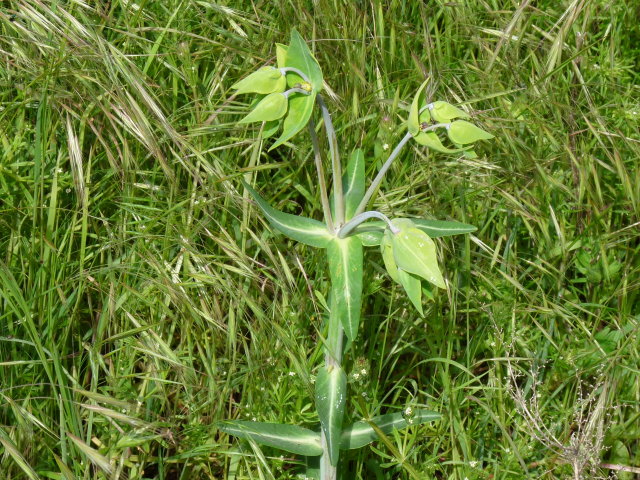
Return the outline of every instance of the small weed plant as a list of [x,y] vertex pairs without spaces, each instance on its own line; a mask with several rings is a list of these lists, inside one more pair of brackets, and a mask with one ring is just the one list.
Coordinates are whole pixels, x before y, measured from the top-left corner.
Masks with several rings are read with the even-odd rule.
[[[251,111],[240,123],[263,122],[263,137],[271,137],[281,132],[271,149],[282,145],[306,128],[311,136],[324,221],[284,213],[273,208],[245,181],[244,186],[274,228],[293,240],[317,248],[325,249],[331,285],[328,300],[329,311],[320,337],[324,348],[324,364],[317,367],[315,386],[315,404],[320,426],[314,430],[300,426],[250,421],[231,420],[220,423],[219,428],[228,434],[306,457],[306,478],[329,480],[340,478],[341,450],[358,449],[380,439],[393,454],[396,449],[386,436],[395,430],[438,420],[440,413],[423,409],[400,411],[364,419],[349,425],[343,423],[348,394],[346,373],[343,367],[343,358],[357,339],[361,315],[363,284],[363,247],[379,248],[388,275],[402,287],[419,314],[423,315],[423,281],[442,289],[447,287],[438,264],[434,238],[472,232],[476,227],[458,222],[410,218],[391,218],[379,211],[368,209],[390,167],[408,143],[414,141],[437,152],[475,157],[474,142],[493,138],[490,134],[469,121],[469,115],[463,110],[444,101],[430,102],[424,93],[428,80],[420,86],[411,103],[404,136],[391,151],[389,156],[367,188],[363,149],[355,149],[351,154],[344,170],[339,155],[341,150],[329,111],[321,93],[324,83],[321,68],[301,36],[294,29],[289,46],[276,44],[277,66],[267,66],[251,74],[233,86],[237,93],[257,95]],[[329,191],[314,115],[318,109],[329,147],[331,182]],[[420,478],[418,472],[409,465],[402,465],[412,478]],[[362,397],[357,400],[363,412],[368,411]]]

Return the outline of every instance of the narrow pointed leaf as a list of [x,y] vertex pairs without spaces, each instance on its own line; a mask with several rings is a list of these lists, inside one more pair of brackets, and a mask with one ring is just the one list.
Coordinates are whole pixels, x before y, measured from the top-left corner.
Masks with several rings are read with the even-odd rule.
[[[448,221],[412,218],[415,227],[426,233],[432,238],[457,235],[473,232],[477,230],[476,226],[454,221]],[[377,246],[381,244],[386,225],[384,222],[378,222],[370,221],[356,229],[355,234],[361,241],[364,246]],[[398,220],[404,219],[394,219],[394,222]]]
[[219,430],[239,438],[250,439],[260,444],[284,450],[291,453],[308,456],[317,456],[322,454],[322,450],[319,433],[294,425],[234,420],[217,423]]
[[450,149],[444,146],[435,132],[431,131],[432,132],[420,132],[414,136],[415,141],[421,145],[426,146],[431,149],[443,153],[456,153],[465,149]]
[[442,123],[448,123],[450,120],[458,118],[469,118],[469,115],[464,111],[446,102],[442,101],[435,101],[430,108],[431,114],[435,121]]
[[22,454],[10,437],[5,433],[3,429],[0,429],[0,446],[4,448],[3,456],[11,457],[13,460],[30,480],[37,480],[40,478],[23,456]]
[[[427,410],[416,410],[411,418],[407,421],[401,412],[374,417],[370,420],[385,434],[389,434],[395,430],[401,430],[411,425],[418,425],[438,420],[442,417],[439,413]],[[379,439],[371,425],[364,421],[360,421],[344,428],[342,435],[341,448],[345,450],[361,448]]]
[[[286,58],[285,63],[286,67],[294,67],[306,74],[309,79],[314,92],[317,93],[322,89],[323,83],[322,72],[318,63],[309,49],[305,41],[295,29],[291,33],[291,41],[286,53]],[[303,81],[297,74],[287,73],[289,85],[292,86]]]
[[[423,278],[433,284],[441,288],[446,288],[437,261],[435,242],[424,232],[414,227],[404,228],[398,233],[393,236],[393,252],[398,268]],[[393,223],[398,224],[397,220]]]
[[272,150],[290,139],[306,126],[311,116],[315,102],[315,92],[309,95],[295,95],[289,98],[289,108],[288,115],[285,117],[283,125],[283,132],[276,142],[268,150]]
[[415,137],[420,131],[420,117],[421,95],[423,90],[427,84],[429,80],[425,80],[419,88],[415,95],[411,106],[407,123],[408,132]]
[[364,195],[365,191],[365,175],[364,154],[361,149],[356,149],[351,155],[347,165],[347,169],[344,176],[343,187],[345,206],[345,215],[347,220],[351,219]]
[[360,320],[363,280],[363,249],[360,241],[357,237],[353,236],[343,239],[335,239],[329,243],[327,250],[331,283],[336,312],[339,317],[348,340],[352,342],[356,337]]
[[104,456],[94,449],[92,448],[79,438],[69,433],[67,433],[68,438],[72,441],[85,456],[97,467],[110,476],[114,470],[108,458]]
[[283,92],[286,87],[286,78],[276,67],[265,67],[249,75],[232,86],[232,88],[237,90],[237,94],[251,93],[268,94],[276,92]]
[[238,123],[247,123],[263,121],[272,121],[283,117],[287,112],[288,103],[285,95],[281,93],[272,93],[263,98],[250,113]]
[[315,393],[316,407],[327,443],[331,464],[336,466],[338,461],[346,396],[347,380],[345,372],[339,367],[325,367],[321,368],[317,376],[315,386]]
[[459,120],[451,123],[451,124],[448,130],[448,135],[452,142],[463,145],[473,143],[479,140],[495,138],[494,136],[471,123],[463,120]]
[[459,222],[453,221],[432,220],[426,219],[411,219],[415,225],[415,227],[426,233],[429,237],[433,238],[456,235],[473,232],[477,230],[475,226]]
[[422,304],[422,293],[421,282],[419,278],[401,269],[398,269],[398,281],[403,287],[408,297],[420,315],[420,316],[424,316]]
[[326,248],[334,237],[328,232],[325,225],[319,221],[303,217],[280,212],[272,207],[249,185],[243,181],[243,184],[260,208],[272,226],[283,234],[292,239],[311,246],[321,248]]

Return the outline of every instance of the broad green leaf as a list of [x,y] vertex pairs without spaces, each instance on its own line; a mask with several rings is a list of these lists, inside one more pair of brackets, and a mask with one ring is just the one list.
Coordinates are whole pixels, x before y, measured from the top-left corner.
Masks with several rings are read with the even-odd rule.
[[[287,50],[285,64],[286,67],[294,67],[306,74],[309,79],[314,92],[317,93],[322,89],[323,83],[322,72],[318,63],[309,49],[305,41],[295,29],[291,33],[291,37],[290,44]],[[297,74],[287,73],[289,85],[292,86],[303,81]]]
[[[438,265],[437,260],[435,243],[427,234],[415,227],[408,228],[404,228],[398,233],[393,235],[393,241],[392,241],[394,257],[399,268],[420,277],[441,288],[446,288]],[[394,224],[398,225],[398,220],[394,220]]]
[[390,277],[397,283],[401,283],[400,281],[398,268],[393,255],[392,240],[392,234],[388,231],[386,231],[383,236],[380,243],[381,251],[382,256],[385,267]]
[[306,126],[311,116],[315,102],[315,92],[308,95],[295,95],[289,98],[289,111],[284,120],[283,127],[283,132],[274,145],[271,146],[269,150],[272,150],[290,139]]
[[269,121],[276,120],[282,117],[286,114],[288,105],[287,98],[283,93],[273,93],[268,95],[258,103],[254,109],[238,123],[247,123],[263,121]]
[[401,269],[398,269],[398,274],[399,282],[403,287],[408,297],[421,316],[424,316],[422,304],[422,293],[421,282],[419,278]]
[[339,457],[339,453],[346,396],[347,382],[347,378],[343,369],[337,366],[331,367],[324,366],[318,373],[315,384],[315,393],[316,407],[328,446],[330,460],[332,465],[337,465]]
[[[436,412],[421,409],[414,411],[414,415],[407,420],[401,412],[383,415],[372,418],[371,420],[383,433],[388,434],[395,430],[401,430],[411,425],[418,425],[433,421],[439,420],[442,416]],[[367,445],[379,438],[370,424],[364,421],[359,421],[344,429],[342,434],[341,449],[345,450],[352,449],[357,449]]]
[[442,123],[447,123],[451,120],[457,118],[469,118],[469,115],[464,111],[446,102],[442,101],[437,101],[432,104],[430,109],[431,115],[435,121]]
[[286,85],[286,78],[276,67],[264,67],[241,80],[231,87],[237,90],[237,94],[251,93],[268,94],[276,92],[284,92]]
[[344,176],[343,187],[345,206],[345,212],[346,220],[350,220],[353,216],[357,208],[365,193],[365,175],[364,154],[361,149],[356,149],[351,155],[347,165],[347,169]]
[[426,219],[411,219],[415,226],[417,228],[429,235],[429,237],[433,238],[456,235],[473,232],[477,230],[475,226],[459,222],[453,221],[432,220]]
[[360,318],[362,297],[363,277],[363,249],[360,240],[354,236],[343,239],[336,238],[329,243],[327,250],[331,284],[336,311],[330,314],[339,316],[341,322],[348,340],[352,342],[357,335]]
[[494,136],[483,130],[471,123],[463,120],[459,120],[451,123],[450,127],[448,129],[448,135],[452,142],[463,145],[473,143],[479,140],[495,138]]
[[421,95],[423,90],[427,84],[429,80],[425,80],[419,88],[415,95],[411,106],[407,123],[408,132],[415,137],[420,131],[420,117]]
[[317,456],[322,454],[322,450],[319,433],[294,425],[234,420],[217,423],[217,426],[221,431],[239,438],[247,439],[251,439],[257,443],[284,450],[291,453],[308,456]]
[[464,157],[467,159],[473,159],[478,158],[478,156],[474,150],[465,150],[463,153]]
[[315,247],[322,248],[326,248],[335,237],[331,235],[324,224],[316,220],[284,213],[271,207],[248,183],[241,181],[260,208],[273,227],[288,237],[299,242]]
[[450,149],[444,146],[435,132],[431,131],[432,132],[420,132],[414,136],[415,141],[421,145],[426,146],[431,149],[443,153],[456,153],[465,149]]
[[286,59],[287,51],[289,47],[283,44],[277,43],[276,44],[276,56],[277,64],[278,68],[284,68],[286,65]]

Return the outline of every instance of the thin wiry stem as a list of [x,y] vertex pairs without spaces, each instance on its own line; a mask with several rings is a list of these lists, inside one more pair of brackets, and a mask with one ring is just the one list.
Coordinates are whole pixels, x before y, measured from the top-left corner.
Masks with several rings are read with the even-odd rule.
[[388,169],[389,169],[392,163],[405,145],[413,136],[408,132],[401,140],[391,153],[389,157],[382,167],[366,192],[362,200],[355,211],[355,215],[362,213],[365,209],[374,193],[375,193]]
[[336,135],[332,122],[330,114],[321,95],[319,93],[316,98],[321,109],[326,131],[332,164],[334,201],[335,209],[335,221],[336,225],[341,226],[344,221],[345,211],[343,195],[342,177],[342,173],[338,148]]
[[304,81],[310,84],[311,84],[311,81],[307,75],[298,69],[293,67],[284,67],[279,69],[280,71],[283,75],[287,73],[287,72],[291,72],[296,74],[301,77]]
[[334,232],[334,226],[326,185],[324,169],[322,163],[322,159],[317,135],[315,129],[315,123],[312,117],[308,125],[313,147],[314,157],[318,178],[322,206],[326,225],[330,232]]
[[361,224],[366,221],[373,218],[377,218],[386,222],[390,229],[393,233],[397,233],[399,230],[396,228],[388,217],[380,212],[376,211],[367,211],[369,212],[364,212],[357,215],[340,229],[338,232],[338,237],[343,238],[347,237],[351,232]]

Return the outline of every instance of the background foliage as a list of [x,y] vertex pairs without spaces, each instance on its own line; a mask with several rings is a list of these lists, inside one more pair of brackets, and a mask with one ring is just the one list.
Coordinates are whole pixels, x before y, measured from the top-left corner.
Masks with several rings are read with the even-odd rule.
[[[348,457],[354,478],[408,478],[404,461],[429,478],[593,478],[617,472],[620,478],[640,478],[640,391],[638,354],[640,151],[638,139],[640,34],[635,3],[589,0],[524,2],[282,1],[37,1],[4,1],[0,8],[0,475],[8,479],[128,478],[132,479],[297,478],[296,459],[282,458],[217,432],[212,423],[229,417],[314,425],[311,356],[318,359],[317,337],[328,283],[319,253],[272,234],[239,185],[240,174],[262,186],[261,191],[282,210],[322,218],[307,136],[267,153],[254,126],[234,125],[249,107],[231,96],[230,86],[256,67],[274,61],[273,42],[285,42],[294,26],[308,39],[324,71],[344,156],[360,144],[365,147],[368,172],[374,172],[399,136],[411,96],[428,74],[433,98],[466,105],[495,137],[473,161],[434,154],[414,146],[396,163],[377,206],[381,211],[459,220],[480,227],[476,234],[437,242],[449,288],[434,295],[422,320],[383,272],[378,253],[367,254],[363,335],[349,358],[350,387],[363,396],[372,414],[425,406],[444,413],[443,421],[399,433],[393,440],[403,458],[394,458],[382,443]],[[353,420],[363,415],[353,403],[346,410]]]

